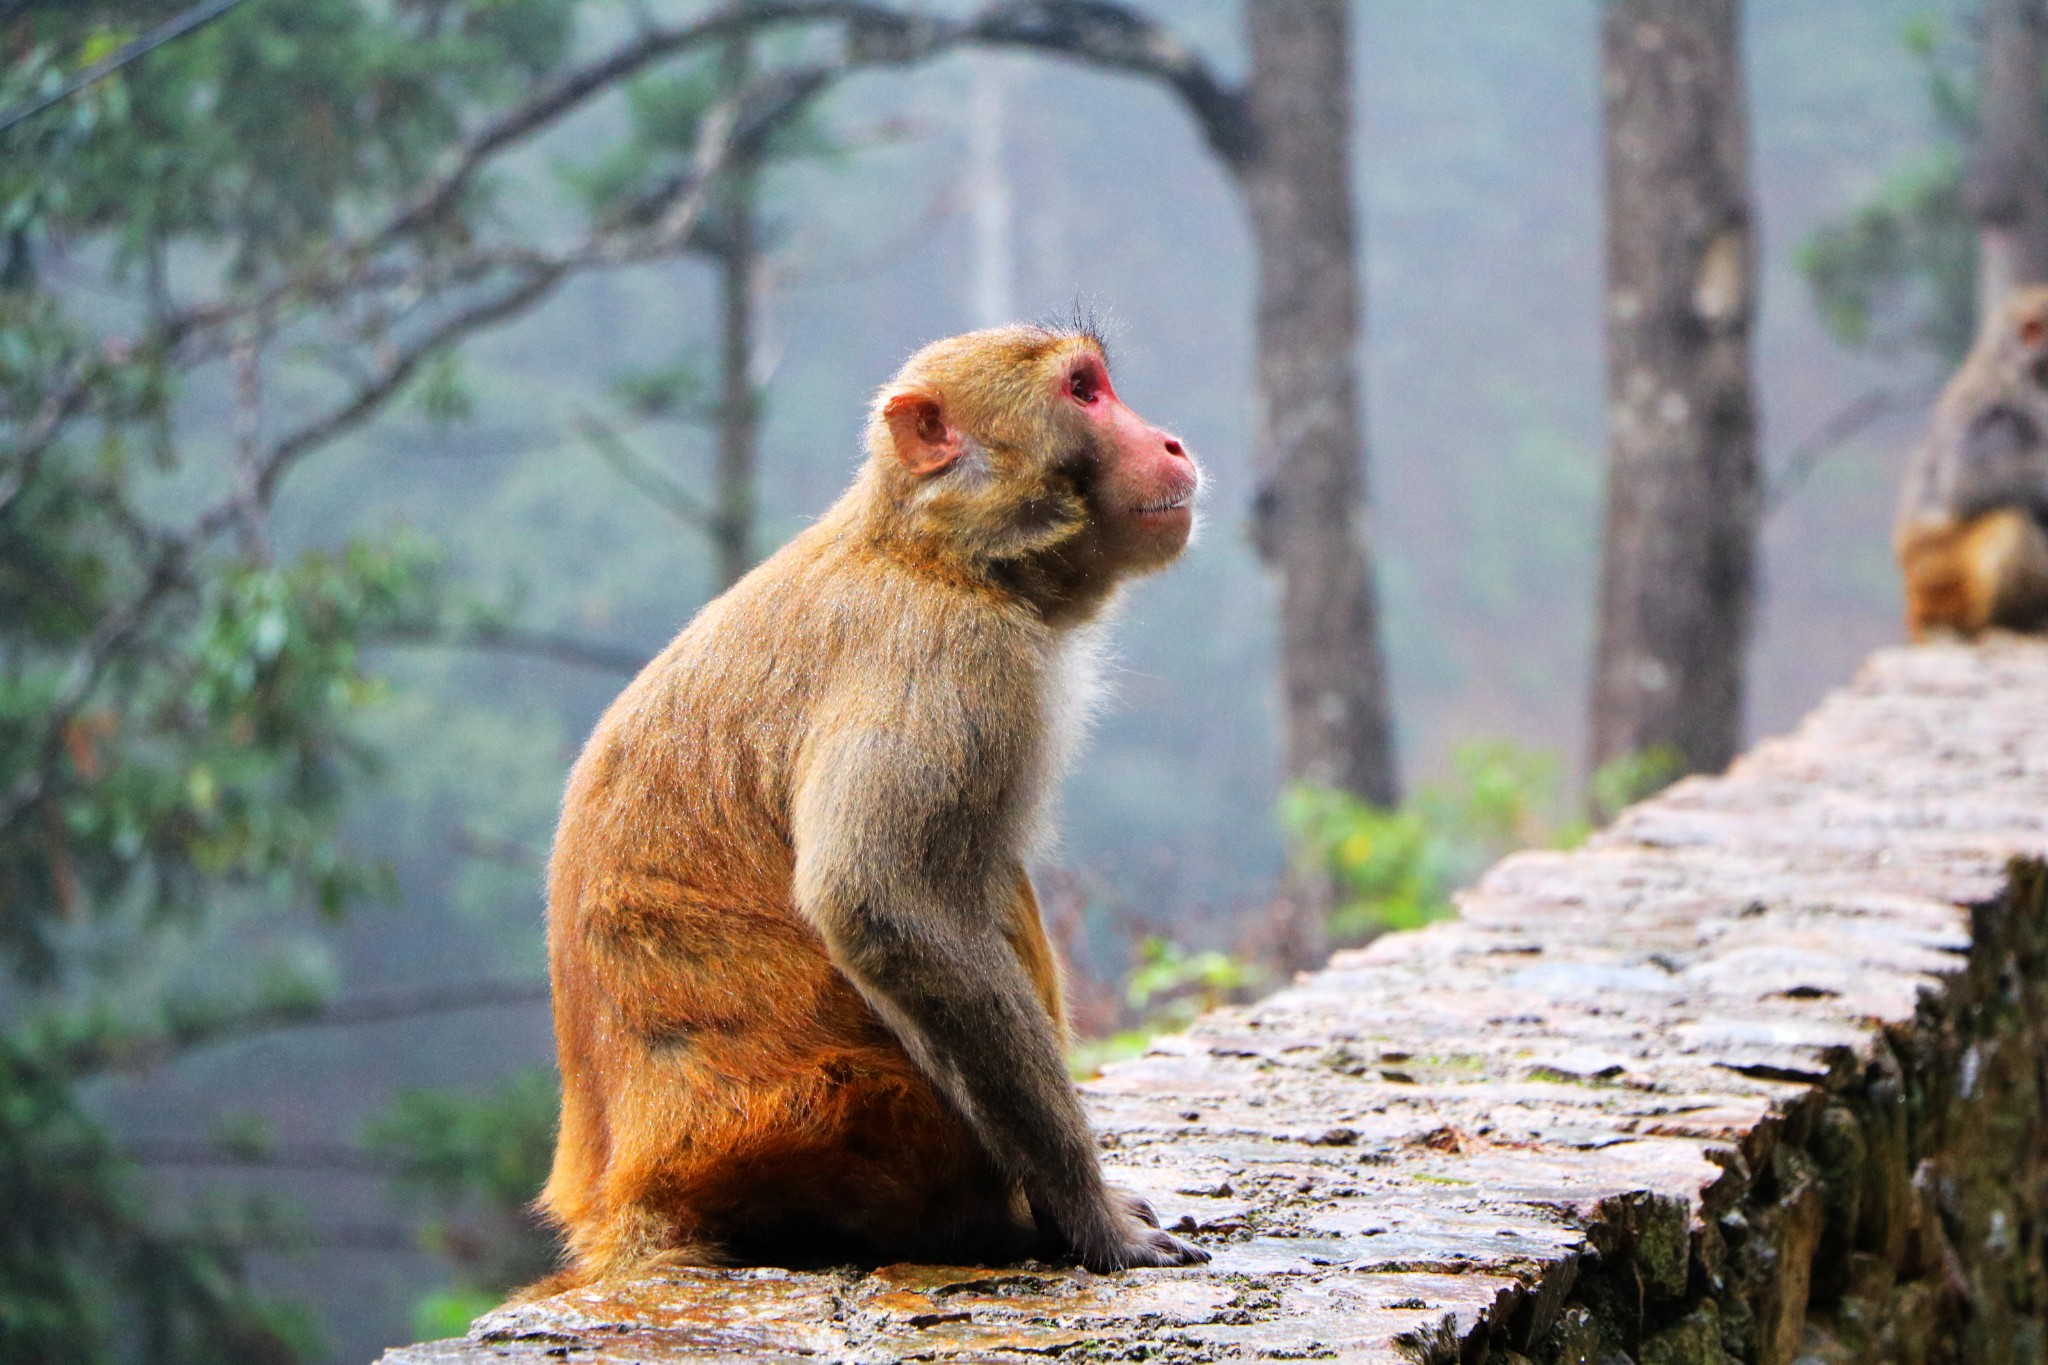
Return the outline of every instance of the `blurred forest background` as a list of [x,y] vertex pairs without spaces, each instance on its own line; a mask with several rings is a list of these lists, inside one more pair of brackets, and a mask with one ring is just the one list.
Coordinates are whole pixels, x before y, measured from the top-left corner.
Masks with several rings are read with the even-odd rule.
[[[1181,97],[1158,80],[1031,51],[803,24],[673,48],[591,80],[527,127],[493,123],[598,59],[712,12],[681,0],[247,0],[0,136],[0,1354],[10,1360],[361,1361],[389,1342],[456,1331],[547,1255],[523,1214],[552,1140],[539,877],[567,764],[602,705],[723,581],[818,513],[850,477],[867,394],[921,341],[981,324],[1090,310],[1109,330],[1120,392],[1193,445],[1211,476],[1205,535],[1178,568],[1132,592],[1116,633],[1116,697],[1065,790],[1064,848],[1037,876],[1098,1044],[1276,979],[1259,948],[1294,833],[1338,875],[1337,940],[1441,913],[1449,887],[1509,846],[1562,839],[1660,773],[1657,758],[1586,772],[1605,454],[1600,4],[1452,0],[1351,6],[1352,157],[1364,287],[1363,394],[1374,565],[1404,805],[1386,810],[1284,782],[1274,589],[1251,544],[1254,260],[1242,198]],[[1751,1],[1741,19],[1756,237],[1759,560],[1746,727],[1778,731],[1901,630],[1887,532],[1903,449],[1969,334],[1976,240],[1962,188],[1977,119],[1982,0]],[[0,111],[52,91],[189,5],[0,0]],[[1246,65],[1238,0],[1136,4],[1230,80]]]

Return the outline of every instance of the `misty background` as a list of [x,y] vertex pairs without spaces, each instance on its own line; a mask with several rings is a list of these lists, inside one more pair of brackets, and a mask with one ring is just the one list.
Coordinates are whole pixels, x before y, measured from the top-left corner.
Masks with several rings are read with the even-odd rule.
[[[1283,871],[1272,590],[1243,532],[1251,492],[1251,259],[1240,201],[1178,102],[1148,84],[1022,55],[973,56],[854,77],[820,106],[830,150],[776,161],[763,178],[761,551],[780,543],[833,500],[855,469],[867,397],[924,340],[994,322],[1092,312],[1108,333],[1118,392],[1191,445],[1209,477],[1202,536],[1178,566],[1130,590],[1115,627],[1112,698],[1064,788],[1063,846],[1046,869],[1099,976],[1127,969],[1134,924],[1196,947],[1233,948]],[[1461,740],[1503,736],[1559,755],[1568,783],[1582,781],[1604,450],[1598,8],[1592,0],[1420,0],[1355,7],[1356,176],[1366,278],[1364,381],[1371,518],[1402,772],[1410,784],[1441,777]],[[711,266],[688,259],[578,278],[540,309],[464,347],[457,376],[466,416],[405,405],[294,472],[271,525],[279,553],[401,527],[439,548],[467,588],[532,627],[650,657],[715,590],[710,546],[599,458],[578,422],[617,414],[620,379],[668,366],[710,376],[717,305]],[[1833,444],[1828,425],[1872,389],[1925,386],[1941,371],[1925,351],[1844,350],[1818,316],[1796,254],[1818,227],[1870,197],[1889,171],[1942,137],[1903,27],[1931,15],[1949,35],[1966,34],[1973,6],[1894,0],[1843,6],[1752,0],[1745,21],[1761,297],[1755,367],[1767,498],[1747,725],[1752,737],[1782,730],[1902,629],[1888,534],[1896,482],[1918,415],[1903,409]],[[165,951],[161,979],[226,979],[281,953],[340,992],[535,978],[543,972],[541,869],[568,763],[624,675],[552,659],[424,645],[381,648],[373,664],[390,689],[367,719],[382,770],[349,804],[344,842],[394,871],[395,891],[330,925],[241,902]],[[346,1143],[405,1086],[480,1090],[553,1058],[545,1005],[527,1001],[375,1024],[283,1030],[98,1083],[95,1097],[124,1140],[169,1151],[254,1114],[285,1147]],[[329,1360],[361,1360],[414,1334],[413,1305],[444,1262],[407,1244],[410,1210],[373,1170],[218,1169],[170,1162],[159,1176],[194,1200],[224,1186],[287,1199],[312,1231],[303,1248],[254,1258],[257,1281],[318,1305]],[[499,202],[542,227],[573,215],[572,181],[625,126],[623,100],[611,96],[517,155]],[[683,486],[709,486],[712,434],[691,422],[658,417],[621,428]],[[1150,4],[1227,73],[1243,67],[1236,3]],[[228,448],[233,412],[224,390],[199,385],[179,400],[191,449]],[[89,295],[104,264],[88,248],[52,267],[60,287]],[[207,474],[165,478],[162,498],[196,501]],[[265,411],[292,412],[290,380],[278,381]]]

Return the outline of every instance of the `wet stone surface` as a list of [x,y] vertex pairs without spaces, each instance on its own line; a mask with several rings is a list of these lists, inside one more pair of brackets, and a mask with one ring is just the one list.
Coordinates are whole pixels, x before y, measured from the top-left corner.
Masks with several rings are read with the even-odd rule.
[[480,1365],[484,1362],[1308,1360],[1678,1365],[2042,1361],[2048,1299],[2042,1082],[2048,1043],[2048,645],[2001,642],[1882,653],[1788,738],[1762,744],[1723,778],[1690,780],[1631,810],[1581,851],[1511,857],[1463,898],[1461,920],[1381,940],[1253,1007],[1216,1013],[1086,1087],[1110,1172],[1216,1253],[1209,1267],[1098,1276],[1068,1267],[683,1271],[490,1314],[465,1339],[390,1352],[385,1365]]

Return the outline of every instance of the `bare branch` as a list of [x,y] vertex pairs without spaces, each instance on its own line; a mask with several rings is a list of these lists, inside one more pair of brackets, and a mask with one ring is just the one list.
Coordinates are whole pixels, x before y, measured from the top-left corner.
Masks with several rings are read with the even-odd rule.
[[110,55],[86,67],[48,93],[0,114],[0,134],[60,103],[158,48],[208,24],[239,4],[243,0],[204,0],[144,35],[127,43]]
[[436,984],[368,993],[329,1001],[295,1001],[254,1006],[240,1015],[206,1024],[180,1036],[160,1034],[103,1036],[76,1044],[64,1060],[77,1073],[153,1069],[205,1048],[303,1029],[382,1025],[470,1010],[530,1007],[550,999],[547,981],[528,978],[507,978]]
[[[330,304],[364,290],[418,283],[379,258],[397,243],[429,231],[450,212],[490,162],[586,103],[666,59],[751,31],[836,23],[844,36],[839,58],[775,74],[749,95],[737,132],[742,142],[756,142],[834,81],[865,67],[922,63],[967,46],[1020,48],[1159,81],[1178,94],[1219,157],[1237,169],[1253,155],[1255,139],[1243,91],[1227,83],[1172,31],[1132,7],[1099,0],[1026,0],[991,4],[970,21],[951,20],[860,0],[754,0],[692,23],[644,29],[612,52],[560,75],[522,104],[500,114],[467,137],[447,170],[378,228],[324,252],[320,261],[252,300],[190,307],[167,322],[160,334],[167,344],[185,346],[200,336],[210,336],[250,309],[279,314],[293,303]],[[460,282],[444,271],[429,285]]]
[[1088,66],[1135,75],[1160,82],[1179,96],[1217,156],[1234,171],[1242,170],[1256,153],[1256,134],[1244,91],[1227,83],[1175,33],[1133,7],[1096,0],[1029,0],[997,6],[968,24],[961,40],[979,45],[1017,47],[1068,58]]
[[328,1143],[302,1143],[246,1148],[209,1140],[158,1138],[130,1140],[122,1146],[125,1156],[150,1166],[280,1170],[383,1176],[394,1174],[398,1168],[390,1159],[358,1147]]
[[402,209],[368,241],[372,251],[442,218],[467,190],[488,161],[549,126],[564,115],[663,60],[755,29],[834,20],[905,30],[918,22],[879,5],[823,0],[807,3],[763,2],[734,7],[689,25],[649,28],[606,55],[558,77],[523,104],[498,116],[467,138],[447,173]]
[[625,677],[636,675],[651,656],[641,651],[557,633],[525,629],[504,624],[484,622],[453,630],[425,630],[383,635],[374,643],[452,648],[529,657]]
[[1925,382],[1906,388],[1878,387],[1857,396],[1830,416],[1817,431],[1793,448],[1767,483],[1760,503],[1764,517],[1778,510],[1800,488],[1818,466],[1884,418],[1900,411],[1915,411],[1925,406],[1939,389],[1937,382]]
[[669,515],[696,530],[709,532],[716,526],[716,513],[691,490],[676,481],[638,454],[609,424],[591,414],[581,414],[572,423],[572,428],[607,465]]
[[33,417],[15,442],[12,451],[14,467],[0,484],[0,513],[4,511],[34,478],[42,458],[68,421],[84,407],[89,390],[87,378],[91,368],[80,360],[73,363],[65,377],[44,394]]

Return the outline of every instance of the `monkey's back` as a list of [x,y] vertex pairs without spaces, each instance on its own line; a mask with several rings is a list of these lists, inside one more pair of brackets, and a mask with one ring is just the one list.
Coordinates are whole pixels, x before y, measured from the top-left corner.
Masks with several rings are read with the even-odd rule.
[[664,1250],[688,1259],[820,1257],[870,1246],[943,1249],[960,1224],[1009,1208],[1010,1194],[967,1129],[831,960],[794,902],[790,801],[805,734],[830,678],[884,643],[859,628],[878,615],[846,561],[845,537],[822,525],[798,539],[697,617],[607,710],[572,773],[550,868],[549,942],[564,1103],[556,1160],[541,1206],[563,1225],[579,1265],[595,1271]]

